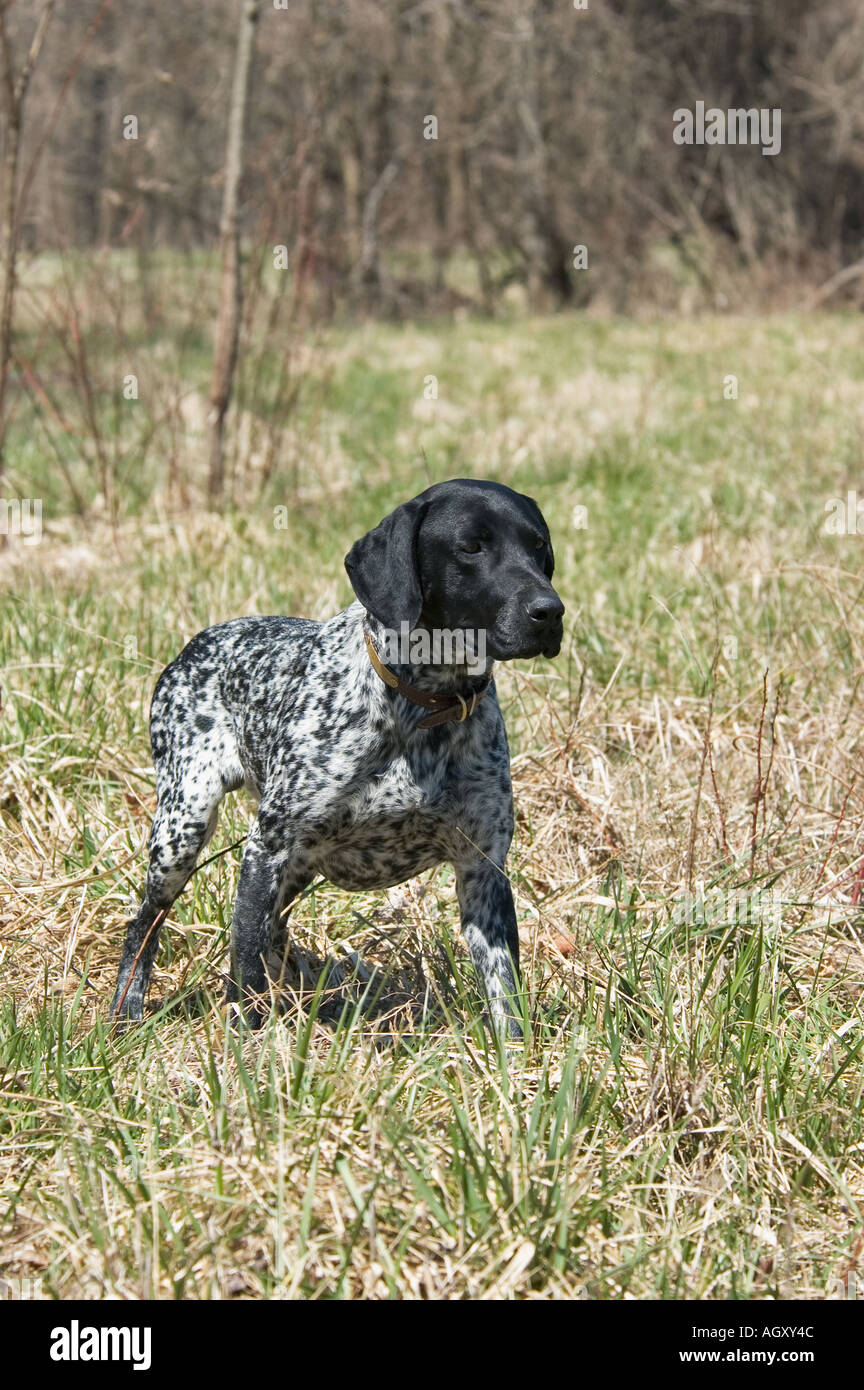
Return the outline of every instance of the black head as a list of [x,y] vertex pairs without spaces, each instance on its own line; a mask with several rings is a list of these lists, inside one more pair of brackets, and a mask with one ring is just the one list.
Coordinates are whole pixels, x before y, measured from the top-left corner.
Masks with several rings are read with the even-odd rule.
[[384,627],[397,632],[405,621],[411,628],[485,631],[485,650],[491,659],[503,660],[540,655],[554,657],[561,650],[563,605],[551,584],[554,560],[548,528],[535,501],[498,483],[483,480],[457,479],[434,485],[398,508],[353,545],[344,562],[357,598]]

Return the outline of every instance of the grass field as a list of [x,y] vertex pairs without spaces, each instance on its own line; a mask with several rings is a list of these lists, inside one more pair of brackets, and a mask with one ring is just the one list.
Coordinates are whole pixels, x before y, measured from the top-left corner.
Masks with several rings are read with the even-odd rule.
[[[864,634],[862,535],[826,532],[826,505],[863,483],[864,349],[858,316],[608,322],[564,318],[330,330],[290,357],[299,392],[283,422],[265,390],[273,362],[240,391],[231,508],[216,516],[202,508],[206,335],[169,346],[143,331],[119,353],[108,332],[90,335],[96,436],[72,430],[75,369],[43,357],[40,395],[23,400],[13,427],[8,493],[44,499],[40,544],[12,540],[0,557],[2,704],[0,783],[0,1276],[38,1279],[55,1297],[650,1298],[826,1298],[856,1269],[864,1248],[862,693]],[[195,876],[165,929],[146,1023],[118,1039],[104,1022],[126,918],[142,883],[154,787],[146,734],[147,704],[157,672],[201,626],[255,611],[329,616],[351,597],[341,560],[354,537],[432,480],[468,474],[496,478],[536,497],[552,527],[567,636],[560,659],[501,669],[498,688],[510,732],[518,821],[511,861],[525,970],[526,1045],[502,1058],[484,1031],[446,869],[387,895],[347,895],[320,883],[295,908],[285,1008],[259,1035],[239,1040],[226,1028],[220,996],[240,848],[229,849]],[[234,845],[248,829],[249,804],[230,797],[209,853]],[[139,400],[119,396],[124,373],[137,373]]]

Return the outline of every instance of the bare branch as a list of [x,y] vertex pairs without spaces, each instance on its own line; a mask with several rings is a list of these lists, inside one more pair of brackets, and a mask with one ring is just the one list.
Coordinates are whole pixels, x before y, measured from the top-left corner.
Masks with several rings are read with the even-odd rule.
[[20,104],[25,94],[31,76],[38,59],[55,6],[56,0],[44,0],[43,6],[28,54],[15,85],[15,96],[16,104]]
[[12,68],[12,62],[6,29],[5,14],[7,6],[7,0],[0,0],[0,83],[2,83],[4,108],[8,120],[11,126],[14,119],[16,105],[14,80]]

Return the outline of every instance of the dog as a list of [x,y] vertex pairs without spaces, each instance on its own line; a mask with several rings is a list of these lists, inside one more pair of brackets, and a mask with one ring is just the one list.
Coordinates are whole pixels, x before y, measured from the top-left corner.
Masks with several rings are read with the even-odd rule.
[[[245,786],[258,800],[257,817],[245,844],[232,923],[228,1001],[252,1028],[260,1025],[266,1003],[265,955],[283,929],[287,905],[320,874],[347,891],[387,889],[445,861],[454,866],[462,929],[496,1029],[520,1038],[517,921],[505,864],[514,826],[507,737],[491,674],[493,662],[559,654],[564,607],[551,582],[555,562],[548,528],[535,501],[495,482],[459,478],[432,486],[396,509],[353,545],[344,562],[357,600],[326,623],[280,616],[237,618],[199,632],[160,676],[151,702],[150,735],[158,786],[145,895],[138,912],[128,923],[111,1014],[122,1024],[140,1019],[162,922],[191,875],[226,793]],[[473,634],[470,643],[442,645],[456,634]]]

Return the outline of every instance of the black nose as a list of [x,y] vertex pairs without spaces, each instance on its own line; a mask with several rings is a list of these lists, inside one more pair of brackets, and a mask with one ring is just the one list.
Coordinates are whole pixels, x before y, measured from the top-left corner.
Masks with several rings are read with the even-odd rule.
[[545,627],[550,626],[560,620],[565,610],[563,604],[555,593],[540,594],[530,601],[527,605],[528,616],[535,622]]

